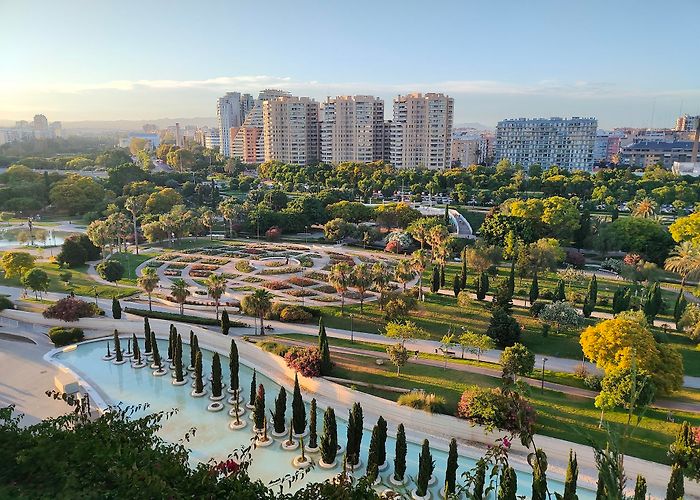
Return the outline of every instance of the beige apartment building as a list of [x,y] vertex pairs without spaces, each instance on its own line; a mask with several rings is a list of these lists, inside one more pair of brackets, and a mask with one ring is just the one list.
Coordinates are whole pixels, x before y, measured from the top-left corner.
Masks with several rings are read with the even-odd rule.
[[451,161],[451,147],[454,105],[454,99],[441,93],[429,93],[424,95],[419,93],[414,93],[403,96],[397,96],[393,103],[393,119],[390,132],[390,161],[396,168],[423,168],[436,169],[449,168]]
[[264,157],[266,161],[272,160],[299,165],[306,165],[316,163],[320,158],[320,137],[319,118],[320,108],[318,102],[308,97],[283,96],[263,101],[262,109],[263,113]]
[[330,163],[353,162],[371,162],[384,159],[385,155],[384,106],[383,100],[373,96],[358,95],[354,96],[339,96],[327,99],[323,107],[323,119],[321,127],[321,158],[323,162]]
[[260,92],[252,110],[248,113],[241,127],[231,128],[230,138],[232,157],[239,159],[245,163],[261,163],[265,161],[263,116],[262,106],[264,101],[278,97],[289,96],[290,94],[286,91],[271,89],[266,89]]

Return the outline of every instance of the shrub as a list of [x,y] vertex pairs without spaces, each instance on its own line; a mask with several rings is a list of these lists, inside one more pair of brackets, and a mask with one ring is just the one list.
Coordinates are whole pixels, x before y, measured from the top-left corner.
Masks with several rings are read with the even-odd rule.
[[258,347],[265,351],[270,353],[275,354],[283,358],[289,350],[289,346],[284,345],[273,341],[262,341],[257,343]]
[[400,405],[407,406],[425,411],[431,413],[447,414],[446,401],[444,397],[433,394],[427,394],[421,391],[414,391],[401,395],[396,402]]
[[554,296],[554,292],[551,290],[544,290],[540,295],[541,298],[547,300],[553,300]]
[[610,305],[610,301],[609,301],[608,297],[603,297],[598,299],[598,305],[603,306],[601,307],[606,307]]
[[287,282],[295,285],[304,287],[311,286],[317,284],[317,282],[309,278],[297,276],[293,276],[287,280]]
[[0,311],[2,311],[6,309],[13,309],[15,308],[14,304],[8,297],[4,296],[0,296]]
[[66,297],[61,299],[49,307],[42,313],[45,318],[58,319],[69,322],[76,321],[82,317],[90,317],[99,314],[100,310],[96,305],[73,297]]
[[567,250],[565,261],[566,263],[571,265],[579,270],[585,266],[586,260],[585,256],[579,251],[570,249],[571,250]]
[[271,290],[280,290],[287,289],[291,288],[291,286],[283,281],[266,281],[262,283],[262,286]]
[[286,322],[304,322],[309,320],[312,318],[312,314],[301,307],[296,305],[289,305],[282,310],[279,317],[281,321]]
[[48,332],[49,337],[56,347],[60,347],[78,342],[84,340],[84,334],[83,330],[79,328],[57,327],[51,327]]
[[307,348],[293,347],[288,350],[284,356],[287,366],[294,369],[306,377],[317,377],[321,375],[321,356],[319,350],[316,348]]
[[602,378],[598,375],[589,375],[584,378],[584,385],[588,388],[595,391],[600,391],[602,387]]
[[473,300],[469,291],[463,290],[464,291],[460,291],[457,297],[457,302],[460,307],[466,308],[470,307],[473,301]]

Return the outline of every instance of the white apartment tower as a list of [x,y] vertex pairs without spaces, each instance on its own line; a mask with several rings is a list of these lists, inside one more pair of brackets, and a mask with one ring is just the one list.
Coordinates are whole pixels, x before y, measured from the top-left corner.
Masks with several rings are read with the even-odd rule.
[[321,126],[321,161],[328,163],[355,162],[371,162],[384,159],[384,102],[378,97],[358,95],[356,96],[338,96],[334,98],[328,98],[323,107],[323,120]]
[[393,118],[390,134],[390,161],[396,168],[416,168],[423,167],[431,169],[449,168],[451,161],[451,145],[453,121],[454,102],[452,98],[440,93],[430,93],[423,95],[418,93],[398,96],[393,101]]
[[265,161],[263,124],[263,114],[262,107],[265,100],[273,99],[277,97],[289,96],[290,94],[286,91],[271,89],[266,89],[261,91],[252,109],[247,115],[241,126],[230,129],[230,140],[231,156],[240,160],[245,163],[261,163]]
[[320,159],[319,128],[319,103],[307,97],[282,96],[263,101],[263,126],[265,161],[273,160],[296,165],[307,165],[315,163]]
[[226,95],[217,99],[217,116],[219,128],[220,144],[220,152],[226,157],[231,157],[230,138],[230,129],[233,127],[240,127],[243,123],[247,115],[252,109],[254,105],[254,100],[250,94],[242,94],[238,92],[227,92]]
[[596,118],[585,118],[573,117],[569,119],[558,118],[542,119],[507,119],[498,123],[496,134],[496,162],[506,158],[513,164],[519,164],[525,167],[539,163],[544,169],[554,165],[569,169],[590,170],[594,162],[593,151],[596,138],[597,122]]

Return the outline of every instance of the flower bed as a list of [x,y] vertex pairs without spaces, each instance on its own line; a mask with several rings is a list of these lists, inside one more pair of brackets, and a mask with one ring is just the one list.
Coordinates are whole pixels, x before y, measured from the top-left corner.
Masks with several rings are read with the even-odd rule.
[[166,261],[173,261],[177,259],[179,255],[172,253],[168,252],[160,255],[157,257],[159,260]]
[[[173,320],[202,325],[218,326],[220,322],[213,318],[202,317],[189,315],[182,315],[175,313],[156,311],[149,311],[145,309],[140,309],[125,307],[124,311],[131,314],[156,319]],[[246,323],[241,321],[232,320],[230,321],[231,327],[245,327],[250,326]]]
[[249,283],[260,283],[266,280],[263,280],[265,279],[255,276],[249,276],[242,279],[240,280]]
[[169,263],[167,269],[180,270],[181,270],[187,267],[187,264],[183,263]]
[[304,256],[302,257],[297,257],[297,259],[300,263],[301,266],[306,267],[313,267],[313,262],[311,258]]
[[327,282],[328,280],[328,273],[323,272],[319,271],[312,271],[304,274],[305,277],[319,281]]
[[337,290],[331,285],[326,284],[322,284],[322,285],[315,287],[314,289],[321,292],[330,294],[333,293],[337,293]]
[[219,258],[213,258],[209,257],[209,258],[202,259],[200,262],[203,264],[210,264],[219,266],[224,265],[229,262],[228,261],[227,259]]
[[317,295],[313,292],[305,289],[295,289],[285,293],[288,295],[296,297],[308,297]]
[[[359,292],[353,291],[348,291],[345,293],[345,297],[351,299],[358,300],[361,298],[361,294]],[[368,298],[373,296],[373,294],[368,292],[364,292],[364,298]]]
[[166,276],[177,277],[181,276],[182,272],[181,270],[175,269],[167,269],[162,273]]
[[318,282],[310,278],[297,276],[293,276],[287,280],[287,282],[297,286],[306,287],[318,284]]
[[321,296],[311,297],[311,300],[319,302],[329,303],[334,302],[338,302],[339,299],[331,296],[325,295]]
[[304,269],[300,266],[291,266],[289,267],[284,267],[270,268],[261,270],[259,274],[264,275],[289,274],[296,273],[301,271]]
[[271,290],[282,290],[291,288],[291,286],[285,282],[283,281],[265,281],[262,285],[262,286]]
[[255,269],[248,261],[242,260],[240,260],[235,263],[235,268],[240,272],[245,273],[249,273],[255,270]]
[[359,255],[358,258],[361,262],[366,263],[375,263],[379,262],[378,259],[368,256],[363,255]]
[[190,268],[193,270],[200,271],[204,270],[209,271],[213,271],[217,270],[220,266],[215,265],[203,264],[197,263],[199,264],[195,264]]
[[182,256],[178,258],[178,262],[190,263],[198,261],[200,259],[199,257],[195,255],[190,255],[192,256]]
[[214,272],[207,270],[190,270],[189,275],[193,277],[197,277],[206,278],[210,276]]
[[269,260],[271,261],[266,261],[262,262],[263,266],[272,268],[277,267],[282,267],[286,265],[284,261],[280,260]]
[[148,267],[155,268],[159,267],[164,264],[165,264],[165,262],[158,260],[154,260],[147,262],[146,266]]

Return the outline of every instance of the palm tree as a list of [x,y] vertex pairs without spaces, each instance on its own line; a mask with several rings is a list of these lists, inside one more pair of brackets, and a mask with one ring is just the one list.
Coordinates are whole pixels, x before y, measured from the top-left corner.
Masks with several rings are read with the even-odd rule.
[[175,279],[170,289],[172,295],[178,303],[180,307],[180,314],[184,316],[184,304],[187,298],[191,294],[187,286],[187,285],[183,279]]
[[264,315],[270,310],[272,303],[272,295],[269,291],[262,289],[258,289],[248,296],[248,304],[255,314],[257,314],[260,320],[260,335],[264,335],[264,324],[263,326]]
[[401,259],[397,264],[395,270],[394,277],[398,282],[402,283],[404,293],[406,290],[406,283],[415,277],[416,272],[413,267],[412,263],[410,259]]
[[145,194],[137,196],[131,196],[126,199],[125,206],[126,210],[130,212],[132,216],[134,236],[135,252],[137,256],[139,253],[138,239],[137,222],[137,215],[144,210],[149,196]]
[[444,269],[449,252],[449,245],[448,245],[450,237],[449,233],[446,227],[442,225],[438,225],[431,228],[428,234],[428,241],[431,247],[432,258],[438,263],[442,272],[444,272]]
[[683,288],[687,279],[696,279],[700,274],[700,247],[696,244],[689,241],[683,241],[672,250],[671,256],[666,259],[664,266],[665,270],[677,273],[682,277],[681,286]]
[[423,292],[422,288],[423,278],[423,274],[429,262],[427,254],[425,250],[417,250],[413,253],[410,261],[415,272],[418,273],[419,279],[418,285],[419,293],[419,300],[423,300]]
[[235,197],[229,197],[223,201],[218,205],[218,209],[221,214],[228,223],[229,227],[229,237],[233,236],[233,222],[240,220],[243,210],[242,206]]
[[227,281],[226,277],[220,274],[211,273],[205,282],[209,296],[215,301],[216,318],[218,321],[219,315],[219,305],[221,297],[226,289],[226,285]]
[[357,290],[360,295],[360,309],[363,313],[363,305],[366,291],[370,288],[373,282],[373,278],[371,270],[367,264],[361,263],[353,268],[351,272],[351,283]]
[[149,311],[152,311],[152,293],[158,284],[159,280],[157,273],[155,269],[151,267],[145,267],[142,272],[141,276],[137,280],[139,286],[148,294],[149,306]]
[[380,300],[379,302],[380,310],[383,310],[383,306],[384,292],[389,285],[391,280],[391,274],[385,265],[377,261],[371,268],[372,280],[376,290],[380,292]]
[[351,282],[351,267],[345,262],[341,262],[332,266],[330,272],[328,279],[330,284],[334,287],[341,297],[341,315],[344,315],[344,301],[345,295]]
[[206,208],[201,214],[200,218],[200,222],[209,230],[209,235],[211,241],[213,237],[214,214],[212,210]]
[[645,198],[635,204],[632,214],[637,217],[650,218],[654,216],[656,209],[656,205],[653,201],[648,198]]

